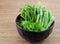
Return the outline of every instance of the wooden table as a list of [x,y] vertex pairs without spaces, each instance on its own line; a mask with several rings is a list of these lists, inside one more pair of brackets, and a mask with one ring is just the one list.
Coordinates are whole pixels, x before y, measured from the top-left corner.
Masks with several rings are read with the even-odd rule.
[[[30,3],[34,5],[38,3],[37,2],[40,0],[0,0],[0,44],[32,44],[30,43],[25,40],[20,36],[19,35],[15,25],[17,25],[15,23],[15,19],[18,14],[19,14],[18,9],[19,8],[23,6],[27,3],[29,2]],[[41,0],[42,4],[47,8],[52,11],[52,15],[56,16],[55,17],[55,23],[53,31],[49,37],[41,43],[40,42],[38,43],[31,43],[34,44],[60,44],[60,0]]]

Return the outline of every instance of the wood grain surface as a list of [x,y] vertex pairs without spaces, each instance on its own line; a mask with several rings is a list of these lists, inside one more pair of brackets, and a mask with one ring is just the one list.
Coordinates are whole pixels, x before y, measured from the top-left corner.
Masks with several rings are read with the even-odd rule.
[[[60,44],[60,0],[0,0],[0,44]],[[27,3],[32,3],[30,4],[36,5],[38,1],[41,1],[44,6],[48,9],[51,10],[53,16],[54,14],[55,18],[55,23],[53,31],[47,39],[42,42],[36,43],[31,43],[25,40],[19,35],[17,30],[16,27],[15,20],[17,15],[19,14],[18,9],[19,8],[23,6]]]

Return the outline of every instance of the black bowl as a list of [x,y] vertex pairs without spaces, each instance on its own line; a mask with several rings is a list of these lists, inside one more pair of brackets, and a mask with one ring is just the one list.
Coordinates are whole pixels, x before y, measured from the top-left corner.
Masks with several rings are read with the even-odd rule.
[[[32,42],[42,41],[48,37],[51,33],[54,25],[54,21],[53,21],[50,27],[46,30],[39,32],[33,32],[27,31],[23,29],[18,25],[17,24],[17,23],[16,24],[17,28],[18,31],[21,36],[25,39]],[[16,19],[16,22],[18,22],[21,18],[22,18],[19,14]]]

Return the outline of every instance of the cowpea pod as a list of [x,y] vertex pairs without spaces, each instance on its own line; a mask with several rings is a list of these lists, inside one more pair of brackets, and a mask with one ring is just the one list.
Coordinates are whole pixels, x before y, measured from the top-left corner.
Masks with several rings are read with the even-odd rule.
[[26,20],[30,20],[29,11],[28,12],[26,8],[25,11]]
[[51,25],[54,20],[54,16],[51,15],[50,11],[48,11],[49,15],[49,21],[47,27],[46,25],[46,29],[48,29],[50,25]]
[[33,22],[34,18],[34,15],[33,6],[31,9],[31,19]]
[[42,26],[42,23],[43,11],[41,7],[40,10],[40,20]]
[[54,20],[54,16],[51,16],[51,18],[47,26],[46,25],[46,29],[48,29]]
[[40,15],[38,13],[37,16],[36,22],[39,22]]
[[49,10],[48,13],[49,21],[47,22],[50,22],[51,16],[51,12]]
[[32,12],[33,10],[33,18],[32,16],[33,20],[33,23],[36,19],[36,8],[33,7],[32,10],[33,8]]
[[46,27],[48,23],[49,19],[48,15],[48,11],[46,10],[45,9],[44,16],[45,21],[43,22],[45,22],[44,27]]
[[42,25],[42,22],[43,12],[42,8],[43,10],[43,7],[41,3],[38,3],[37,8],[38,13],[40,18],[39,17],[39,21],[41,22]]
[[20,15],[21,13],[21,17],[25,19],[25,13],[24,9],[22,9]]

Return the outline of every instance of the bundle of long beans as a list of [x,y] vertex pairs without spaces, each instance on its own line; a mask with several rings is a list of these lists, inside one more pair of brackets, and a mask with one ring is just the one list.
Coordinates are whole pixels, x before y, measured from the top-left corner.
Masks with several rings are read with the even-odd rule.
[[23,7],[19,9],[19,11],[21,15],[19,15],[23,18],[21,20],[16,23],[23,28],[25,30],[34,32],[38,32],[43,31],[48,29],[54,20],[54,16],[51,15],[50,11],[48,11],[44,6],[43,7],[41,3],[38,3],[37,6],[33,6],[30,4],[28,4]]

